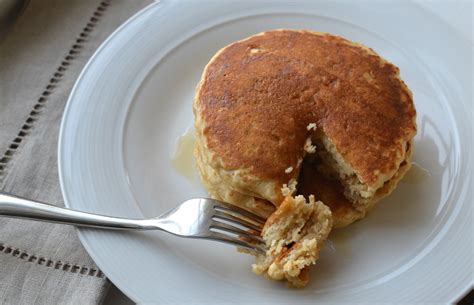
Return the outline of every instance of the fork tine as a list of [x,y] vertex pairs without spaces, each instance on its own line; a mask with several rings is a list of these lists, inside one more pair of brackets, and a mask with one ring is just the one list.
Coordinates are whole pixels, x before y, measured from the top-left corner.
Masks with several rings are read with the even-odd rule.
[[224,211],[231,212],[235,214],[239,214],[244,216],[260,225],[264,225],[266,221],[265,219],[244,209],[238,207],[234,205],[220,201],[214,205],[214,209]]
[[262,238],[258,235],[252,234],[252,232],[246,231],[241,229],[219,221],[213,220],[210,225],[210,229],[225,231],[225,232],[232,233],[255,242],[259,243],[263,243],[263,242]]
[[265,248],[262,245],[250,243],[232,236],[221,233],[222,232],[211,231],[208,239],[214,240],[239,246],[247,249],[254,250],[264,253],[266,252]]
[[253,223],[245,219],[234,216],[236,214],[232,214],[218,210],[217,209],[212,217],[214,219],[224,220],[233,223],[233,224],[240,225],[246,228],[250,229],[259,233],[262,231],[262,225],[256,225]]

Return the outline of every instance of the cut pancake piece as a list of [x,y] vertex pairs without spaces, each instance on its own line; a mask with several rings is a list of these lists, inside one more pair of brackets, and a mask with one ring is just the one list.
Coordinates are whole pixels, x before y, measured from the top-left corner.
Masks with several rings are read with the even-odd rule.
[[368,207],[373,206],[374,202],[381,199],[380,195],[381,191],[385,187],[387,183],[394,187],[396,186],[392,180],[400,177],[399,171],[405,172],[411,166],[411,161],[412,139],[403,145],[405,148],[404,157],[397,166],[393,176],[386,178],[381,178],[376,183],[370,184],[365,183],[358,173],[342,156],[330,139],[323,133],[319,131],[312,134],[312,143],[319,148],[316,155],[308,157],[314,165],[314,159],[317,159],[317,167],[319,174],[314,171],[311,172],[316,175],[323,175],[330,180],[338,180],[331,189],[338,189],[353,206],[360,211],[366,212]]
[[252,270],[258,274],[263,274],[268,278],[275,280],[286,280],[290,286],[297,287],[302,287],[306,285],[309,279],[307,268],[315,263],[319,257],[319,252],[332,227],[332,219],[330,209],[321,202],[314,201],[314,196],[310,196],[308,203],[303,196],[299,195],[295,197],[288,195],[279,207],[268,219],[262,232],[262,237],[268,250],[265,255],[261,254],[257,254],[257,262],[252,265]]
[[321,201],[331,209],[334,223],[332,227],[337,228],[344,227],[362,218],[374,207],[376,202],[389,195],[395,188],[397,184],[411,167],[412,146],[410,141],[407,146],[406,158],[400,165],[394,176],[383,184],[372,196],[358,202],[348,197],[339,173],[332,166],[335,162],[329,152],[325,151],[322,145],[316,140],[318,148],[317,154],[308,155],[304,160],[298,180],[298,193],[308,198],[310,195],[314,195],[316,200]]

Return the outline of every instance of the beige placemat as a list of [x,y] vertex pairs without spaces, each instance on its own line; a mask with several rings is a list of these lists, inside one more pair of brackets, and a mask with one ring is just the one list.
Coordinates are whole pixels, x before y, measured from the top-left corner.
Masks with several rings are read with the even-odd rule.
[[[57,164],[57,144],[60,121],[70,91],[81,70],[98,46],[124,21],[152,1],[148,0],[120,0],[108,1],[86,0],[32,0],[25,11],[0,44],[0,190],[21,196],[62,206],[63,202],[59,186]],[[110,284],[85,251],[79,241],[73,227],[0,217],[0,304],[96,304],[102,301]]]

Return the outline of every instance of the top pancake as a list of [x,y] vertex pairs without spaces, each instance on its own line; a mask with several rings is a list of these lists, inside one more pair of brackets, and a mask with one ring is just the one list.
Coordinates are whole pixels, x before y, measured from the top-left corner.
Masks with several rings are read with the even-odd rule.
[[303,147],[311,132],[307,130],[308,123],[316,123],[318,130],[324,133],[363,183],[378,188],[395,174],[405,157],[406,145],[416,132],[415,118],[416,114],[410,91],[399,77],[398,68],[384,60],[370,49],[342,38],[324,33],[288,30],[275,30],[262,33],[234,43],[219,51],[207,65],[197,89],[194,104],[197,131],[205,141],[204,145],[210,155],[211,164],[226,182],[240,192],[269,200],[277,206],[281,200],[280,187],[291,179],[298,176],[301,161],[305,154]]

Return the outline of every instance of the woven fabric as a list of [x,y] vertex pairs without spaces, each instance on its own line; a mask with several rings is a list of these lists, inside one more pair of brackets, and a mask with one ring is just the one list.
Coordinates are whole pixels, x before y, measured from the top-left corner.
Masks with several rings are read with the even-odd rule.
[[[80,72],[99,45],[120,25],[128,18],[151,1],[133,0],[98,1],[94,0],[32,0],[21,16],[0,44],[0,191],[61,206],[63,202],[58,180],[57,157],[57,143],[61,117],[69,94]],[[91,259],[78,240],[75,229],[69,226],[0,217],[0,304],[94,304],[101,303],[110,284]]]

